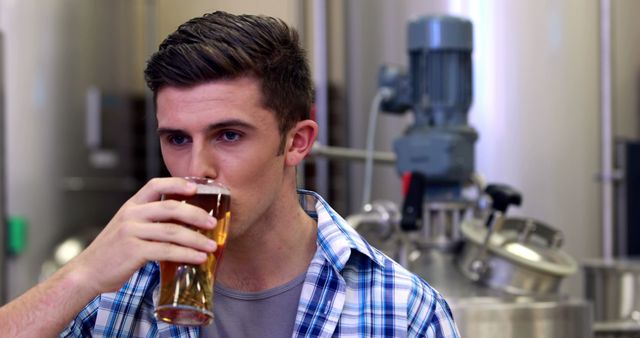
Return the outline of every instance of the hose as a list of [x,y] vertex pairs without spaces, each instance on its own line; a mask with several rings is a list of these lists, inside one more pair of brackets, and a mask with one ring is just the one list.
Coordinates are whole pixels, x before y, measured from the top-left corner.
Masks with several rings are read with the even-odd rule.
[[393,91],[387,87],[380,87],[373,99],[370,110],[366,144],[365,173],[364,177],[363,196],[363,206],[370,204],[371,195],[373,168],[374,143],[378,117],[380,110],[380,106],[383,100],[389,99],[393,95]]

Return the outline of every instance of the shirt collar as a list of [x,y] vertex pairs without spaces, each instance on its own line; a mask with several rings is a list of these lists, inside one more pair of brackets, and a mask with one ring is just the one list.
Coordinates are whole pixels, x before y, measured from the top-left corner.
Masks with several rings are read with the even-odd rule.
[[301,206],[309,216],[317,220],[318,226],[318,237],[317,241],[319,248],[324,254],[327,260],[339,271],[343,269],[354,250],[368,257],[378,265],[383,266],[384,256],[377,250],[372,247],[335,211],[328,204],[321,196],[314,192],[300,189],[298,193]]

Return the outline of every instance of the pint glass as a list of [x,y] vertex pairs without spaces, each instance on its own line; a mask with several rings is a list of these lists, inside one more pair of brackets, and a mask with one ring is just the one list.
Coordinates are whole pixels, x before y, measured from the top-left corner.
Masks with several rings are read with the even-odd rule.
[[199,265],[179,263],[164,261],[160,262],[160,293],[158,305],[155,311],[155,315],[157,319],[176,325],[207,325],[213,321],[213,286],[215,279],[215,273],[223,252],[228,230],[230,215],[230,191],[225,187],[211,179],[188,177],[186,179],[197,184],[197,192],[194,196],[171,195],[162,196],[163,200],[171,199],[194,205],[204,209],[218,220],[215,229],[207,230],[199,228],[195,229],[217,242],[217,250],[213,253],[209,253],[205,262]]

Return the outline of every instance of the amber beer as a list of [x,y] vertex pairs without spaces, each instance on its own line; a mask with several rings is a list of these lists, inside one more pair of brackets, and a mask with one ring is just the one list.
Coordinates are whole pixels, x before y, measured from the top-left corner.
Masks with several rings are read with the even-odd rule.
[[227,236],[230,216],[230,193],[228,189],[212,180],[203,178],[186,178],[197,184],[197,192],[194,196],[166,195],[162,198],[176,200],[197,206],[206,210],[218,220],[215,229],[207,230],[199,228],[195,229],[217,242],[217,250],[213,253],[208,254],[207,260],[203,263],[198,265],[178,263],[166,261],[160,262],[160,295],[155,314],[157,319],[176,325],[207,325],[213,321],[213,286],[215,279],[215,272],[220,261]]

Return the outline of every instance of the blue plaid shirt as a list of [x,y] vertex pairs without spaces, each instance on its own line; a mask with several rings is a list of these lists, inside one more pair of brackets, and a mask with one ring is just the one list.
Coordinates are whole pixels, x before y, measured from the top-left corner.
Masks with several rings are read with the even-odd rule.
[[[449,306],[439,293],[432,288],[423,280],[408,271],[365,242],[322,198],[313,192],[300,190],[300,203],[310,216],[317,219],[318,227],[317,249],[306,274],[299,303],[292,337],[459,337]],[[200,337],[199,327],[176,326],[157,321],[153,316],[154,304],[157,300],[159,270],[157,262],[150,262],[133,275],[118,292],[100,295],[85,307],[60,335],[60,337]]]

